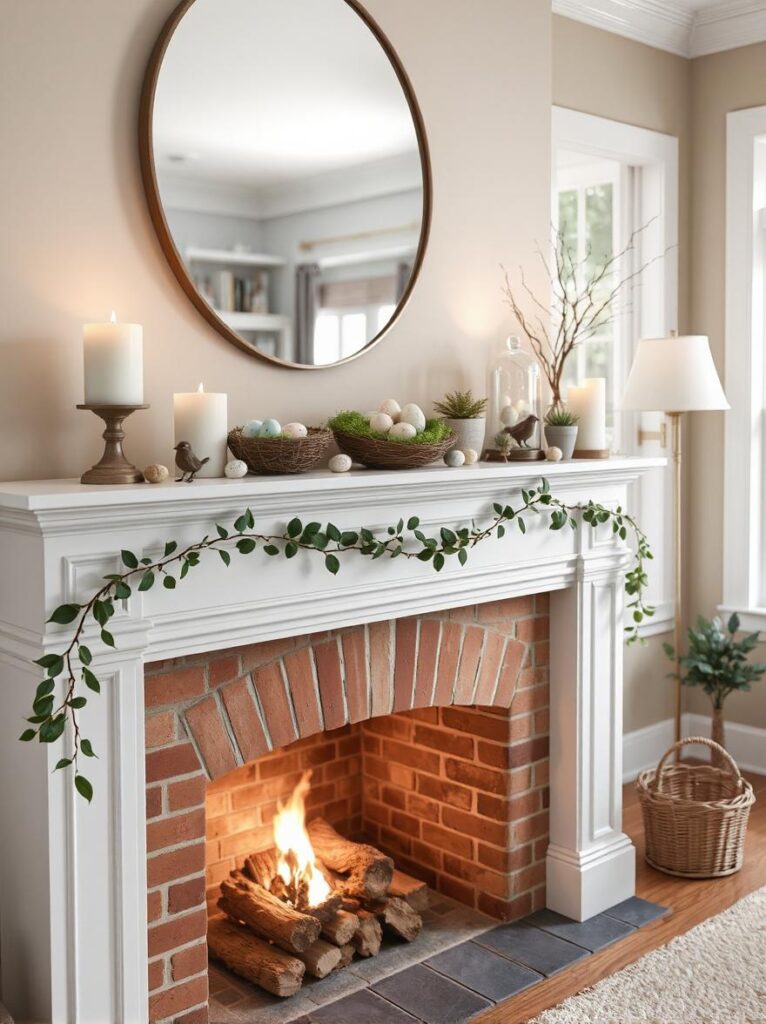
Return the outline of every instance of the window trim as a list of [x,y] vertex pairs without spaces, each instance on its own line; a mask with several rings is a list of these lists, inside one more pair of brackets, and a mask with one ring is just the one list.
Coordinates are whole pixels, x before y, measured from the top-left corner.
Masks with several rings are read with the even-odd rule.
[[[756,274],[766,274],[766,234],[761,215],[766,203],[766,143],[758,145],[758,138],[766,138],[766,105],[728,113],[727,118],[726,272],[725,385],[731,408],[725,423],[723,586],[723,601],[718,610],[727,613],[738,611],[744,628],[759,631],[766,640],[766,614],[762,555],[764,516],[762,498],[764,482],[763,462],[766,457],[766,427],[763,413],[766,390],[764,379],[763,345],[766,340],[763,303],[766,296],[766,280],[756,287]],[[761,195],[756,193],[756,183],[761,180]]]
[[[642,248],[643,257],[664,251],[667,255],[647,270],[626,331],[627,343],[624,355],[626,368],[630,366],[640,336],[661,336],[678,327],[679,157],[679,145],[677,137],[554,105],[552,111],[552,182],[556,181],[557,150],[567,149],[590,155],[595,159],[618,161],[640,171],[633,179],[632,194],[627,194],[625,208],[632,202],[633,222],[640,225],[658,209],[661,214],[643,235]],[[656,614],[640,627],[639,634],[646,637],[668,632],[673,626],[674,604],[671,504],[667,499],[659,555],[656,562],[661,571],[661,596],[655,600]],[[638,427],[658,433],[663,417],[659,413],[632,414],[624,413],[623,441],[628,454],[666,454],[657,441],[637,445]],[[650,506],[653,473],[634,485],[638,509]],[[671,467],[660,470],[663,495],[672,493]],[[661,302],[651,302],[650,296],[661,296]]]

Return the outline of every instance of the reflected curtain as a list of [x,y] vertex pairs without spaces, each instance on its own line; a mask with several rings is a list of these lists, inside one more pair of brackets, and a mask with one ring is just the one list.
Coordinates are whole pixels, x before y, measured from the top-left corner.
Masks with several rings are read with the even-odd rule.
[[397,264],[396,275],[396,302],[398,303],[402,298],[408,285],[412,271],[412,264],[405,262],[401,262]]
[[314,330],[319,307],[319,289],[320,267],[315,262],[296,266],[296,320],[295,324],[296,338],[296,362],[308,364],[314,364]]

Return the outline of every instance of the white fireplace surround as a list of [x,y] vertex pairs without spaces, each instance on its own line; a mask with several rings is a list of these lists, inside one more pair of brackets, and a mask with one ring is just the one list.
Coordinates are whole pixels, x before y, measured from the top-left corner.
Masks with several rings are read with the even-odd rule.
[[664,459],[619,459],[534,466],[481,465],[456,471],[439,467],[399,473],[370,471],[152,486],[82,487],[75,480],[0,484],[0,558],[5,582],[0,590],[0,655],[3,671],[3,710],[0,749],[0,995],[20,1024],[146,1024],[147,956],[143,664],[149,661],[545,591],[551,595],[551,790],[547,906],[573,918],[584,919],[634,894],[634,847],[621,830],[623,585],[629,554],[608,529],[548,532],[546,515],[530,522],[526,537],[513,528],[502,541],[490,540],[473,549],[466,567],[450,562],[440,574],[416,560],[367,560],[347,555],[336,578],[309,554],[291,560],[235,555],[228,571],[212,553],[172,595],[159,587],[131,598],[112,620],[118,650],[105,650],[93,636],[92,645],[104,686],[82,715],[83,727],[100,756],[86,765],[96,791],[92,806],[75,796],[70,775],[52,770],[62,746],[17,743],[40,673],[31,660],[61,647],[69,632],[45,622],[53,606],[89,596],[103,574],[116,570],[121,548],[160,554],[164,540],[194,541],[250,506],[263,532],[281,532],[291,516],[332,521],[342,528],[382,527],[416,514],[425,528],[485,521],[494,501],[519,502],[519,490],[548,476],[553,493],[570,503],[592,499],[610,506],[627,505],[629,484]]

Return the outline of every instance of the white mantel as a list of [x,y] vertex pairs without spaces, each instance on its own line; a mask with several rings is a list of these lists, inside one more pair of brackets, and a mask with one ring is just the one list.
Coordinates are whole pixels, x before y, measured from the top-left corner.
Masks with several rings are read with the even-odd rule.
[[102,575],[116,569],[120,548],[159,554],[164,540],[194,541],[251,506],[259,530],[280,533],[291,516],[335,522],[340,528],[383,527],[417,514],[424,529],[487,520],[494,501],[518,503],[520,489],[548,476],[553,493],[570,503],[590,500],[628,506],[628,485],[664,459],[617,459],[601,462],[426,469],[399,473],[367,471],[183,484],[87,487],[70,480],[0,484],[0,654],[3,676],[3,711],[0,744],[0,994],[20,1023],[83,1024],[145,1024],[147,993],[143,665],[145,661],[551,590],[551,841],[547,864],[548,906],[572,917],[585,919],[634,893],[634,848],[621,830],[623,574],[630,556],[607,530],[547,531],[547,516],[531,521],[525,537],[512,528],[503,541],[490,540],[474,549],[464,569],[450,562],[440,574],[417,560],[375,561],[347,555],[336,578],[309,554],[287,562],[258,554],[234,558],[228,571],[212,553],[172,594],[158,587],[132,598],[112,621],[116,652],[90,641],[104,687],[83,714],[83,727],[101,756],[87,765],[97,793],[90,807],[74,794],[69,776],[51,772],[61,748],[17,743],[39,674],[31,660],[62,645],[68,629],[45,623],[53,606],[89,596]]

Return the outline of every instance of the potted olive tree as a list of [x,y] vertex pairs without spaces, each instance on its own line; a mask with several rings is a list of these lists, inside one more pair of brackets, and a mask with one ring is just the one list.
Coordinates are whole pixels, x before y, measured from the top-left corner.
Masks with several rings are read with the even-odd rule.
[[[688,653],[680,658],[680,679],[683,684],[689,686],[701,686],[710,698],[712,705],[712,739],[725,748],[723,708],[725,699],[734,691],[750,691],[752,682],[758,680],[766,671],[766,664],[749,662],[749,654],[757,645],[759,636],[757,632],[745,636],[739,640],[735,639],[741,623],[736,613],[730,616],[725,630],[722,620],[718,617],[708,620],[698,617],[696,628],[688,630]],[[664,648],[668,656],[675,661],[676,653],[672,645],[665,643]]]
[[481,456],[484,443],[486,424],[485,413],[487,398],[475,399],[471,390],[447,393],[441,401],[434,403],[434,408],[456,435],[455,448],[461,451],[474,450]]

